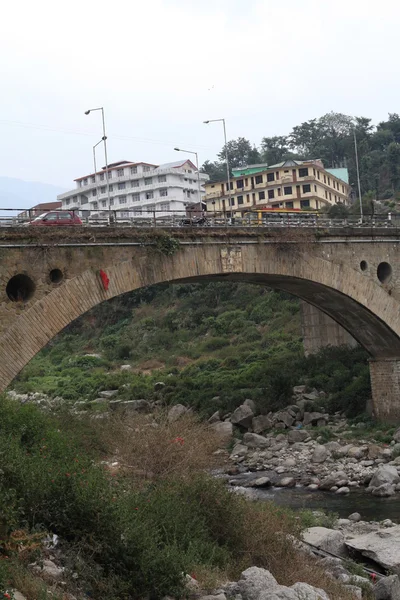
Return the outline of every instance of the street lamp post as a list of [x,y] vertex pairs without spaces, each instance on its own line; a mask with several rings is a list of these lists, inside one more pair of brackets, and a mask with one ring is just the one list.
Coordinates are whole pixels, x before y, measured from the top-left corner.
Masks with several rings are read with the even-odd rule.
[[85,115],[89,115],[92,112],[97,111],[101,111],[102,115],[103,137],[101,141],[104,141],[105,165],[106,172],[107,190],[108,203],[109,213],[109,224],[111,225],[112,221],[111,214],[111,205],[110,198],[109,179],[108,164],[107,151],[107,145],[106,141],[107,139],[105,125],[104,107],[100,107],[98,108],[90,109],[85,111]]
[[357,175],[358,187],[358,191],[360,207],[360,215],[361,223],[363,220],[363,210],[362,201],[361,188],[360,179],[359,168],[358,151],[356,133],[355,127],[353,130],[354,138],[355,153],[356,165]]
[[[225,119],[223,118],[221,119],[217,119],[207,120],[202,123],[207,124],[215,122],[222,122],[223,124],[224,135],[225,149],[226,168],[227,174],[228,188],[228,192],[229,210],[231,210],[231,189],[230,172],[228,152],[227,144],[226,127]],[[224,213],[225,211],[225,201],[224,203]]]
[[94,170],[96,185],[96,200],[99,201],[98,198],[98,189],[96,176],[97,176],[96,154],[96,152],[95,151],[97,146],[103,142],[103,139],[101,139],[98,143],[93,146],[93,154]]
[[199,203],[201,214],[202,212],[202,208],[201,191],[200,176],[198,158],[198,153],[193,151],[190,151],[182,149],[175,147],[174,150],[178,152],[182,152],[192,154],[196,156],[197,179],[198,187],[198,191]]

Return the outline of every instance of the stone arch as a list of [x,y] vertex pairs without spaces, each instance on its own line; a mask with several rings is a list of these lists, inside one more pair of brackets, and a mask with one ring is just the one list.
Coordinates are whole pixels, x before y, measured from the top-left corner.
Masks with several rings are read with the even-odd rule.
[[71,322],[98,304],[112,298],[139,288],[164,282],[192,282],[210,279],[229,279],[261,284],[289,292],[316,306],[330,316],[341,325],[367,349],[373,359],[382,360],[392,360],[400,357],[400,303],[381,286],[345,264],[339,264],[309,253],[299,253],[283,252],[271,245],[249,244],[224,245],[212,243],[203,245],[191,244],[184,246],[173,256],[156,255],[143,248],[134,249],[130,258],[116,262],[115,255],[108,265],[102,265],[110,278],[109,290],[104,289],[98,272],[99,264],[93,261],[93,267],[51,289],[50,293],[30,302],[0,337],[0,389],[4,390],[24,366],[58,333]]

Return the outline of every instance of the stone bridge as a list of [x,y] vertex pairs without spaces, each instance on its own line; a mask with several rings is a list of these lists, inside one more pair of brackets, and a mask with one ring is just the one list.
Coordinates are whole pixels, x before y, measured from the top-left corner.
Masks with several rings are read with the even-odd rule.
[[[4,390],[24,366],[62,329],[94,306],[109,299],[142,287],[164,282],[194,282],[212,279],[242,281],[264,285],[291,293],[330,317],[327,321],[312,319],[308,310],[308,322],[323,328],[331,319],[352,336],[369,352],[374,414],[382,421],[400,422],[400,235],[389,229],[331,229],[327,230],[230,228],[194,229],[86,228],[68,228],[22,227],[0,229],[0,390]],[[309,326],[305,320],[304,331],[306,340]]]

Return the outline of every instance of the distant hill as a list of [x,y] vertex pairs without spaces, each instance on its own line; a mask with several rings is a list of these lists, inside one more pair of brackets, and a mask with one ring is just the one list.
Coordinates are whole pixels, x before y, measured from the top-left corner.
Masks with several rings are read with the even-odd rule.
[[14,178],[0,177],[0,208],[29,208],[37,204],[42,203],[56,201],[57,195],[68,190],[67,189],[49,184],[38,182],[30,182]]

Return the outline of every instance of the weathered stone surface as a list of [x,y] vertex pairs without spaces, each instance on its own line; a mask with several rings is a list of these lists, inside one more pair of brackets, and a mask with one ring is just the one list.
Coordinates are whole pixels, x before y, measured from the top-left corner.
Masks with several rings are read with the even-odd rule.
[[299,429],[289,430],[287,437],[289,443],[291,444],[299,442],[303,442],[309,437],[309,433],[305,430]]
[[305,426],[311,424],[316,424],[319,419],[323,419],[324,418],[324,414],[317,412],[305,412],[304,415],[303,419],[303,423]]
[[348,520],[355,522],[357,522],[361,521],[361,517],[360,513],[356,512],[349,515]]
[[306,392],[306,385],[299,385],[293,387],[293,393],[296,395],[300,395]]
[[295,417],[291,415],[290,415],[288,411],[281,411],[277,413],[276,413],[275,417],[278,422],[282,422],[287,426],[285,427],[289,427],[293,425],[295,421]]
[[180,418],[188,412],[188,408],[181,404],[177,404],[172,407],[168,412],[167,418],[170,423],[177,421]]
[[377,487],[373,487],[372,490],[372,495],[376,496],[377,497],[389,497],[395,495],[395,487],[394,485],[389,483],[385,483]]
[[325,462],[328,456],[328,451],[325,446],[321,445],[317,445],[314,450],[311,460],[313,463],[317,463],[317,464]]
[[254,415],[253,411],[250,407],[245,405],[241,405],[234,411],[231,417],[231,423],[239,426],[244,428],[248,428],[251,426]]
[[397,484],[400,480],[396,467],[389,465],[381,464],[376,471],[373,476],[369,484],[369,488],[376,488],[382,485],[387,483],[392,484]]
[[250,408],[255,415],[256,412],[256,406],[255,402],[251,399],[247,399],[243,402],[243,406],[246,406]]
[[343,533],[339,531],[322,527],[312,527],[307,529],[302,533],[302,537],[305,542],[316,547],[338,556],[347,556],[347,552],[345,544],[345,539]]
[[366,448],[354,446],[350,447],[346,455],[350,458],[361,459],[366,453],[367,452],[367,448]]
[[296,482],[295,478],[291,477],[285,477],[275,484],[279,487],[284,487],[288,488],[295,487],[296,483]]
[[62,578],[64,573],[64,569],[56,565],[52,560],[44,559],[40,565],[34,565],[32,568],[34,571],[41,574],[47,578],[53,580],[58,580]]
[[393,435],[393,440],[396,442],[400,442],[400,428],[396,430],[396,431]]
[[221,412],[217,411],[208,419],[208,423],[212,424],[215,423],[220,422],[220,413]]
[[150,403],[143,399],[138,400],[118,401],[111,401],[110,408],[113,409],[123,410],[143,413],[147,413],[151,412],[151,407]]
[[219,422],[215,423],[210,426],[218,435],[221,438],[221,442],[224,442],[229,443],[232,437],[233,433],[233,428],[232,423],[228,422],[230,421],[226,421],[224,422]]
[[345,486],[341,486],[343,487],[339,487],[339,489],[337,489],[335,493],[338,495],[346,495],[350,493],[350,491],[349,487]]
[[398,575],[392,575],[387,577],[384,577],[378,581],[374,587],[374,594],[375,600],[400,600],[400,581]]
[[257,487],[262,488],[269,487],[272,485],[271,480],[267,477],[262,477],[253,481],[252,485],[254,486],[252,487]]
[[350,548],[358,551],[365,556],[375,561],[386,569],[390,569],[395,573],[400,574],[400,524],[389,529],[381,530],[354,537],[345,541],[346,546]]
[[260,415],[258,416],[253,418],[252,421],[252,428],[254,433],[259,434],[268,429],[272,428],[273,424],[270,418],[266,415]]
[[223,593],[219,593],[221,594],[213,595],[202,596],[198,599],[201,600],[226,600],[226,595]]
[[304,583],[299,582],[290,587],[280,586],[269,571],[255,567],[251,567],[242,573],[241,578],[238,583],[239,592],[243,600],[330,600],[324,591]]
[[103,398],[107,398],[108,399],[114,397],[118,394],[118,390],[105,390],[100,392],[99,391],[99,396]]
[[253,433],[245,433],[243,437],[243,443],[247,446],[251,448],[266,448],[271,446],[271,440],[263,436]]

